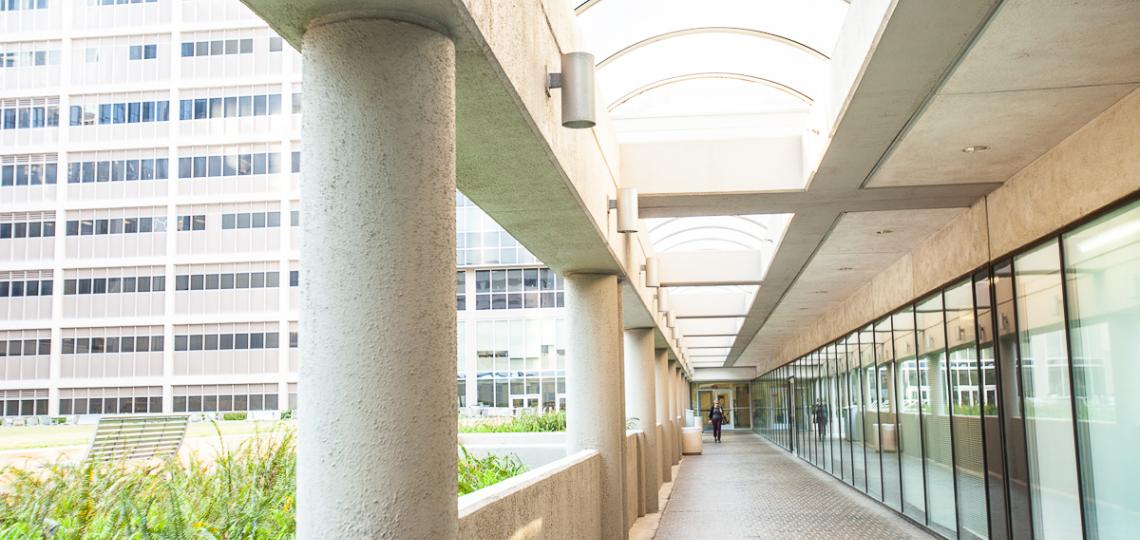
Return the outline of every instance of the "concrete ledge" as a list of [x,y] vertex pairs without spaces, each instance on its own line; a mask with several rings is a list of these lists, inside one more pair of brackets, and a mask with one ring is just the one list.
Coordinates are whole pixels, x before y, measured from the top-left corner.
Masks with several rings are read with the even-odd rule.
[[601,527],[600,484],[601,458],[597,450],[584,450],[518,476],[458,498],[459,538],[500,539],[517,539],[528,538],[571,539],[596,537]]

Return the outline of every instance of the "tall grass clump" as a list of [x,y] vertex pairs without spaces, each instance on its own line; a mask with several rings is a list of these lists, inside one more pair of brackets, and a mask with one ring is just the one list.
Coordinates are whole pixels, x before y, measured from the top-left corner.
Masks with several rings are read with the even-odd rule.
[[525,411],[516,417],[507,417],[500,419],[481,419],[476,421],[460,422],[459,431],[465,433],[500,433],[523,432],[557,432],[566,430],[566,413],[562,410],[550,411],[539,414]]
[[526,468],[516,455],[488,455],[480,459],[472,455],[461,444],[460,448],[461,454],[458,461],[458,494],[462,496],[525,472]]
[[55,464],[39,469],[7,468],[0,472],[0,538],[7,539],[134,539],[161,538],[166,539],[239,538],[274,539],[295,537],[296,439],[292,429],[270,434],[258,434],[231,450],[223,447],[211,462],[193,455],[184,462],[175,457],[158,462],[127,462],[100,464]]

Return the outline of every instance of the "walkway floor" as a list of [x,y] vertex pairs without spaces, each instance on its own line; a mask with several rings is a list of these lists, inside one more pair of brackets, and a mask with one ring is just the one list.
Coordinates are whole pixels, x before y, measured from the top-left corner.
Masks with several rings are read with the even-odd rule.
[[705,434],[703,455],[686,456],[675,480],[670,498],[660,519],[655,539],[733,539],[737,538],[822,539],[931,539],[931,535],[888,509],[751,432],[726,432],[720,445],[713,443],[710,434]]

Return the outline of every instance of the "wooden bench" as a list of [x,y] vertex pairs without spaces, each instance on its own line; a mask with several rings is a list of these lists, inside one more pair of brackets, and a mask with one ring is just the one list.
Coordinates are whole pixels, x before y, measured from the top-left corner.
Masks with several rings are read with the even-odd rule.
[[119,416],[104,416],[100,419],[89,451],[86,458],[86,462],[108,462],[138,459],[165,458],[177,454],[187,431],[189,415],[153,415]]

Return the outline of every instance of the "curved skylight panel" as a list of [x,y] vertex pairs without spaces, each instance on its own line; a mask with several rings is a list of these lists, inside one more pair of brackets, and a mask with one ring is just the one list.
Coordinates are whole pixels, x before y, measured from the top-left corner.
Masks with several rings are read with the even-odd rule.
[[758,39],[747,35],[727,33],[703,33],[683,35],[628,52],[597,70],[597,79],[602,101],[609,110],[616,110],[637,96],[692,79],[732,80],[766,86],[808,103],[821,94],[826,74],[827,60],[777,41]]
[[595,54],[599,62],[631,45],[660,36],[696,28],[738,28],[768,34],[799,43],[830,57],[849,5],[844,0],[726,0],[706,1],[684,0],[599,0],[584,2],[576,9],[586,50]]
[[754,250],[773,252],[786,226],[788,215],[782,214],[748,216],[716,216],[652,219],[646,220],[649,230],[649,237],[655,251],[659,252],[676,251],[731,251]]
[[717,285],[713,286],[684,286],[668,287],[669,293],[671,295],[705,294],[714,293],[741,293],[749,295],[754,295],[758,289],[759,285]]
[[[761,113],[807,111],[809,105],[794,95],[765,84],[758,84],[754,81],[736,78],[695,77],[660,86],[651,92],[644,92],[632,97],[614,111],[614,118],[628,117],[641,118],[666,115],[674,116],[738,115],[752,113]],[[709,99],[709,95],[715,95],[717,99]]]

